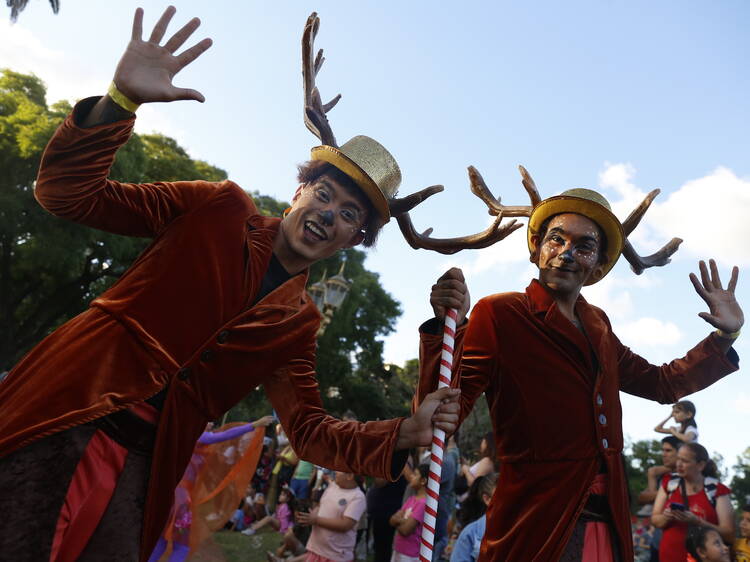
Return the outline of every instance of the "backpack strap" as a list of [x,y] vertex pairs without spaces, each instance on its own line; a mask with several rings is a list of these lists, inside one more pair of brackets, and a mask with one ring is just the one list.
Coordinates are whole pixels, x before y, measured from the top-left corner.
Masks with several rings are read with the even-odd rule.
[[718,479],[711,477],[705,477],[704,482],[704,491],[708,499],[713,507],[717,506],[716,505],[717,499]]
[[679,486],[681,478],[677,473],[671,473],[668,481],[666,490],[668,495],[675,491]]

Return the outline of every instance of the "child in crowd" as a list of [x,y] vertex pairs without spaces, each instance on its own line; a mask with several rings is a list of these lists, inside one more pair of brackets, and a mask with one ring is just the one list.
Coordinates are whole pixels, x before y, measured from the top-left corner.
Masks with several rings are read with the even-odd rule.
[[[672,408],[672,414],[655,427],[655,432],[670,434],[674,436],[685,443],[698,442],[698,436],[697,423],[695,419],[696,411],[695,405],[691,401],[683,400],[674,404]],[[668,428],[663,425],[668,422],[672,418],[680,425]]]
[[365,495],[359,487],[357,477],[352,473],[337,472],[321,497],[319,506],[308,513],[304,512],[297,512],[296,517],[299,524],[312,526],[312,531],[306,546],[308,551],[303,557],[286,560],[304,560],[308,562],[348,561],[354,560],[354,550],[356,542],[356,527],[366,508]]
[[688,562],[730,562],[729,549],[723,541],[719,533],[713,528],[702,526],[694,526],[689,529],[685,545],[688,553]]
[[[485,532],[486,522],[486,510],[495,491],[497,483],[497,473],[493,473],[477,478],[472,485],[467,500],[463,503],[468,503],[474,506],[482,506],[481,508],[466,506],[471,509],[464,510],[464,527],[455,543],[450,558],[451,562],[474,562],[478,559],[481,543]],[[475,515],[479,516],[475,520],[470,518]]]
[[280,492],[278,502],[275,511],[273,515],[268,515],[253,523],[249,528],[241,532],[246,535],[252,535],[265,526],[270,526],[284,535],[293,524],[292,515],[294,507],[294,498],[293,494],[289,488],[283,487]]
[[409,487],[415,491],[414,495],[409,497],[400,509],[390,517],[390,523],[396,530],[393,546],[392,562],[418,562],[423,518],[427,494],[427,484],[429,472],[429,464],[420,464],[412,474],[409,480]]
[[742,509],[739,525],[739,531],[740,537],[736,539],[734,544],[735,558],[735,562],[750,562],[750,504],[746,504]]

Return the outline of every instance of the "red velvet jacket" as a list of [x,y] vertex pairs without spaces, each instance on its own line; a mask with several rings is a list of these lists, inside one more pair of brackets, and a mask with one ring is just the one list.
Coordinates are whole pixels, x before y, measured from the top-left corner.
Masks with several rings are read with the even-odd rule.
[[[623,560],[633,560],[626,480],[621,454],[623,448],[622,419],[619,391],[669,404],[712,383],[737,368],[735,351],[730,352],[733,361],[717,347],[713,334],[702,341],[683,358],[657,368],[629,350],[614,335],[605,313],[580,297],[575,307],[589,341],[559,310],[548,292],[535,279],[524,293],[497,294],[478,301],[467,328],[458,331],[453,386],[461,386],[461,416],[465,418],[482,392],[486,392],[501,468],[496,491],[488,510],[486,532],[480,560],[505,561],[555,561],[561,556],[602,461],[606,464],[609,480],[608,495]],[[442,336],[422,333],[421,376],[417,400],[436,387]]]
[[391,465],[401,419],[362,423],[341,421],[328,416],[322,407],[314,370],[318,311],[305,291],[306,273],[295,276],[252,305],[268,265],[280,220],[261,216],[250,197],[233,182],[212,183],[197,181],[135,185],[106,180],[117,149],[128,140],[135,119],[84,129],[76,127],[75,112],[85,111],[95,100],[84,100],[53,136],[42,158],[35,197],[50,213],[91,227],[129,236],[153,237],[152,243],[114,286],[93,301],[89,309],[60,327],[20,361],[0,386],[0,456],[31,441],[127,407],[169,387],[158,428],[144,521],[141,557],[146,561],[162,530],[172,503],[172,496],[207,421],[218,417],[262,383],[299,457],[336,470],[392,478]]

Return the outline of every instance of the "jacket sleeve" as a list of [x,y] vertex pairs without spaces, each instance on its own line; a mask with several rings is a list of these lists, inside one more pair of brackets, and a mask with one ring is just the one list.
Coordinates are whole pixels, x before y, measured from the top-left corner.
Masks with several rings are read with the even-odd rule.
[[[496,329],[491,307],[487,301],[480,300],[473,309],[470,320],[458,329],[455,341],[453,373],[450,386],[461,389],[461,403],[460,422],[470,413],[476,400],[486,390],[491,373],[495,373],[498,362],[498,352],[496,348]],[[437,389],[438,377],[440,366],[442,343],[442,333],[438,336],[437,319],[424,323],[420,329],[420,377],[412,409],[416,409],[427,394]]]
[[54,215],[98,229],[128,236],[153,237],[178,216],[198,206],[216,193],[222,184],[199,181],[149,183],[143,184],[123,183],[107,179],[117,151],[130,138],[135,118],[83,129],[77,124],[99,98],[89,98],[78,103],[50,140],[43,154],[35,188],[35,196],[42,207]]
[[626,347],[614,336],[618,360],[621,390],[633,395],[657,401],[664,404],[673,403],[688,395],[707,387],[738,368],[739,359],[733,348],[725,353],[717,346],[715,334],[711,334],[689,350],[685,356],[660,366],[653,365]]
[[329,415],[323,408],[314,368],[315,346],[314,337],[309,345],[283,368],[278,370],[264,382],[264,389],[281,422],[293,448],[299,457],[312,463],[339,471],[384,478],[393,481],[398,478],[406,461],[407,451],[394,451],[403,418],[363,422],[340,420]]

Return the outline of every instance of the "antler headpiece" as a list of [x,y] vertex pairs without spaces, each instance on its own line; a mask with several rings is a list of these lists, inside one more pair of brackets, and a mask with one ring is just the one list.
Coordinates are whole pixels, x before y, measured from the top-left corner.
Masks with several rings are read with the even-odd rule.
[[[340,94],[324,105],[314,81],[325,59],[321,50],[314,56],[314,41],[321,23],[315,12],[306,21],[302,42],[304,97],[304,120],[308,129],[319,138],[324,146],[313,148],[313,158],[328,161],[349,175],[364,191],[386,222],[392,216],[396,217],[403,236],[414,249],[425,248],[445,254],[452,254],[464,249],[478,249],[487,247],[501,240],[522,226],[514,220],[501,224],[504,218],[530,217],[541,204],[549,200],[542,201],[533,179],[523,166],[519,166],[523,185],[530,199],[530,205],[506,206],[493,196],[478,170],[471,165],[468,170],[471,191],[487,205],[490,215],[497,217],[485,231],[462,237],[440,239],[431,237],[431,228],[420,234],[415,229],[408,212],[429,197],[443,190],[443,185],[435,185],[403,198],[394,198],[401,179],[400,170],[390,153],[369,137],[356,137],[339,148],[326,115],[340,101]],[[666,265],[681,243],[681,239],[675,238],[654,254],[643,257],[637,254],[627,238],[638,224],[660,190],[656,189],[649,193],[640,205],[621,223],[622,245],[610,261],[612,266],[621,252],[631,265],[634,272],[639,274],[649,267]],[[371,145],[372,149],[362,150],[363,145]],[[350,150],[353,143],[358,146],[357,150]],[[358,152],[369,152],[366,157]],[[384,167],[387,171],[378,176]]]

